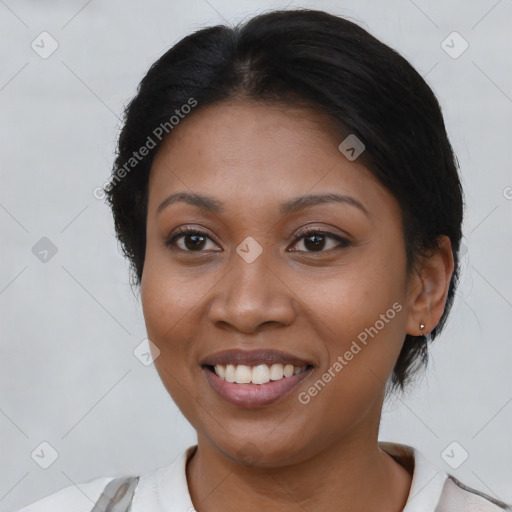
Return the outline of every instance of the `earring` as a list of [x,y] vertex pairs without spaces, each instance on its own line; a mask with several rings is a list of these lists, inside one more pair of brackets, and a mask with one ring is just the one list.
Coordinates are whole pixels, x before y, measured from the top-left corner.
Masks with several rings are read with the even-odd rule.
[[425,327],[426,326],[422,323],[420,323],[419,327],[422,332],[423,330]]

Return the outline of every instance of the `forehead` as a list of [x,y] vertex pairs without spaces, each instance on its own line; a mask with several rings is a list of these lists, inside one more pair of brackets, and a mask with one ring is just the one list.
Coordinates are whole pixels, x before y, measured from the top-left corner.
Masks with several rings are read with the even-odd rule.
[[363,200],[373,202],[393,199],[358,160],[351,162],[339,151],[338,146],[344,137],[332,119],[325,114],[309,108],[288,107],[247,101],[229,101],[202,107],[181,121],[168,136],[154,160],[150,176],[150,207],[173,191],[213,194],[240,204],[257,198],[263,201],[318,192],[332,191],[359,196]]
[[229,136],[231,140],[244,139],[252,135],[260,137],[265,136],[269,137],[280,136],[279,142],[286,144],[300,141],[307,142],[314,138],[324,139],[331,134],[331,139],[334,143],[339,137],[334,120],[321,111],[305,105],[289,105],[244,99],[231,99],[196,108],[177,125],[167,139],[165,145],[171,148],[188,136],[192,135],[203,141],[208,139],[212,132],[218,137]]

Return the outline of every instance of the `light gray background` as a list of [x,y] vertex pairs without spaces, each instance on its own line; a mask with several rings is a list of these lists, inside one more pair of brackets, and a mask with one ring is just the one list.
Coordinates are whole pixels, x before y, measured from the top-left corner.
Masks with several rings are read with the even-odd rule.
[[[441,102],[451,140],[460,162],[467,204],[462,278],[448,327],[433,346],[431,363],[425,377],[405,396],[390,401],[383,416],[381,439],[415,445],[435,466],[490,494],[512,502],[512,477],[511,294],[511,131],[512,96],[510,60],[512,6],[510,0],[451,1],[331,1],[303,2],[200,0],[187,1],[54,1],[0,0],[0,156],[1,174],[0,207],[2,254],[0,269],[1,346],[0,369],[0,422],[1,438],[0,511],[10,511],[64,487],[99,477],[150,471],[169,464],[196,437],[167,394],[153,366],[145,367],[132,352],[146,336],[141,309],[128,284],[128,268],[118,249],[108,208],[91,193],[108,179],[123,105],[131,98],[140,79],[155,59],[183,36],[202,26],[240,20],[272,8],[313,7],[352,17],[378,37],[402,53],[426,78]],[[59,452],[59,458],[46,470],[35,463],[30,454],[45,440]],[[48,59],[42,59],[30,46],[43,30],[49,32],[60,46]],[[454,60],[440,45],[455,30],[470,44],[468,50]],[[47,263],[40,262],[31,249],[42,237],[48,237],[59,250]],[[450,454],[457,458],[466,450],[470,457],[456,470],[450,468],[440,454],[453,440],[460,444]],[[447,43],[460,49],[461,40]]]

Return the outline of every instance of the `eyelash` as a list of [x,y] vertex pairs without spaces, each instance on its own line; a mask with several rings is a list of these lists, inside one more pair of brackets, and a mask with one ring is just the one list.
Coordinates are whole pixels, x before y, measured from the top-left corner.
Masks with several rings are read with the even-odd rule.
[[[324,230],[316,228],[305,228],[307,229],[300,230],[293,245],[294,245],[301,240],[306,238],[314,234],[323,236],[335,240],[340,244],[340,248],[345,248],[351,245],[350,241],[348,239]],[[210,239],[206,232],[200,230],[184,227],[181,228],[164,242],[166,247],[171,248],[176,245],[177,240],[188,235],[198,235]],[[293,250],[292,252],[308,253],[311,254],[328,252],[334,249],[330,249],[326,250],[314,251]],[[178,248],[177,249],[184,252],[195,253],[200,253],[205,252],[204,250],[194,251]]]

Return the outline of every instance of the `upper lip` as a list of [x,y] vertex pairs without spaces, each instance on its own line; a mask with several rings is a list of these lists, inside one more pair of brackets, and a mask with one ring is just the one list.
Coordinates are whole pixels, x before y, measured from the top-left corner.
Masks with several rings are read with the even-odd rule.
[[214,366],[218,364],[226,365],[228,364],[254,366],[261,364],[291,364],[296,367],[303,367],[313,364],[292,354],[272,349],[244,350],[231,349],[217,352],[206,357],[201,361],[201,366]]

